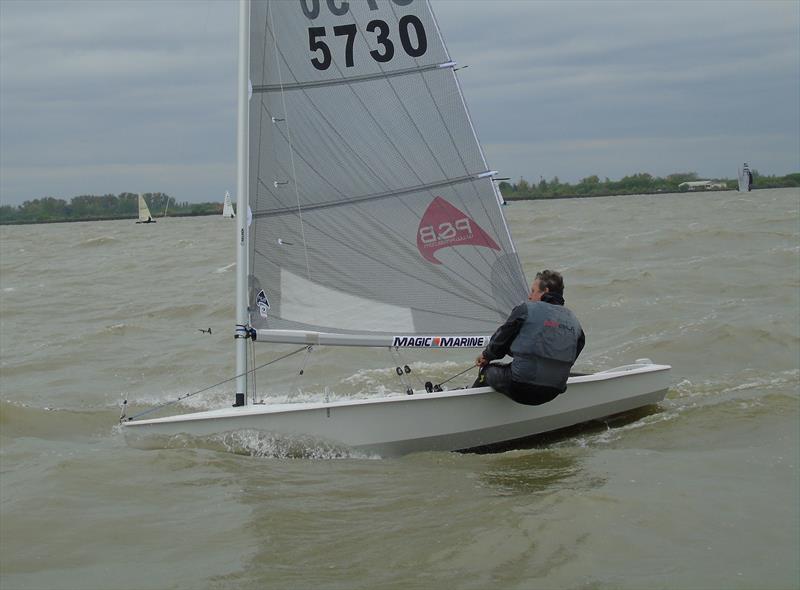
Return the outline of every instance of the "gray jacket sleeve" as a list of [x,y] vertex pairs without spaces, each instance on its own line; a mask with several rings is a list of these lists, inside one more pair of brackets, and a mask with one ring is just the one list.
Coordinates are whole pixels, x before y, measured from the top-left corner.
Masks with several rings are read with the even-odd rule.
[[511,344],[519,333],[522,326],[527,318],[527,305],[523,303],[514,308],[505,323],[498,328],[492,336],[488,345],[484,350],[482,354],[489,361],[500,359],[509,354]]

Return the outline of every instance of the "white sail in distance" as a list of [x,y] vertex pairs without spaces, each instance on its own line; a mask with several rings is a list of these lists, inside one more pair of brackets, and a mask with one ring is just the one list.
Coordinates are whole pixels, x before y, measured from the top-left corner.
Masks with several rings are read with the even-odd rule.
[[147,204],[143,196],[140,193],[138,196],[138,218],[139,222],[147,222],[152,220],[152,216],[149,209]]
[[747,163],[744,163],[738,174],[738,188],[739,192],[749,192],[752,187],[752,173]]
[[223,210],[223,214],[222,212],[223,217],[228,218],[235,218],[235,214],[230,194],[227,190],[224,199]]

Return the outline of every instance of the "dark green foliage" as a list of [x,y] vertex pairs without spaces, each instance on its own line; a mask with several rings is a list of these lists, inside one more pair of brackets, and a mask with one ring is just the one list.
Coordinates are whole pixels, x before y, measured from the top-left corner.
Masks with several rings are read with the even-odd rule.
[[[506,200],[583,197],[588,196],[602,196],[626,194],[647,194],[684,192],[686,188],[679,188],[680,183],[700,180],[696,172],[681,172],[671,174],[665,178],[655,177],[647,173],[639,173],[624,177],[617,181],[611,181],[607,177],[602,181],[595,175],[584,178],[577,184],[562,183],[556,176],[550,182],[541,177],[538,183],[531,183],[521,178],[517,184],[503,182],[498,186]],[[800,172],[780,177],[776,176],[763,176],[753,169],[754,189],[791,187],[800,186]],[[713,179],[714,182],[723,183],[730,189],[736,189],[738,184],[736,179]]]
[[756,170],[752,170],[753,176],[753,189],[764,188],[773,188],[796,187],[800,186],[800,173],[795,173],[780,177],[775,175],[769,176],[762,175]]
[[[118,195],[109,194],[100,196],[90,195],[82,195],[74,197],[68,202],[62,199],[48,197],[26,201],[18,207],[7,205],[0,206],[0,224],[61,222],[68,221],[86,221],[130,218],[135,219],[138,215],[138,195],[133,193],[122,193]],[[171,197],[163,193],[144,193],[143,195],[154,218],[161,218],[166,211],[168,217],[210,215],[221,214],[223,203],[178,203]]]
[[[541,177],[538,183],[531,183],[522,178],[515,184],[502,181],[498,186],[506,200],[583,197],[628,194],[646,194],[683,192],[679,185],[684,182],[697,181],[699,176],[694,172],[672,173],[665,178],[655,177],[647,173],[639,173],[624,177],[618,181],[612,181],[607,177],[602,180],[595,175],[584,178],[577,184],[561,183],[557,176],[548,181]],[[122,193],[118,195],[82,195],[74,197],[68,202],[63,199],[48,197],[26,201],[18,207],[7,205],[0,206],[0,224],[38,223],[136,218],[138,214],[137,193]],[[214,215],[222,213],[222,203],[178,203],[165,193],[143,193],[153,216],[157,219],[163,216],[166,208],[168,217]],[[794,173],[783,176],[766,176],[753,169],[754,189],[800,187],[800,173]],[[716,179],[715,182],[725,183],[729,189],[737,189],[737,180]]]

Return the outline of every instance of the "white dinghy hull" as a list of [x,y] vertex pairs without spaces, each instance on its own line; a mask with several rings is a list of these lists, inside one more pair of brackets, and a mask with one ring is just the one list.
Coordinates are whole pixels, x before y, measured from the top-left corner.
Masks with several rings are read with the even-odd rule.
[[127,436],[163,436],[186,435],[204,437],[242,430],[254,430],[281,437],[296,437],[347,447],[356,451],[388,457],[423,451],[456,451],[511,441],[567,427],[657,403],[664,398],[669,386],[669,366],[639,362],[589,375],[570,378],[567,391],[551,402],[538,406],[521,405],[487,387],[410,395],[401,394],[377,398],[318,403],[242,406],[154,419],[123,422]]

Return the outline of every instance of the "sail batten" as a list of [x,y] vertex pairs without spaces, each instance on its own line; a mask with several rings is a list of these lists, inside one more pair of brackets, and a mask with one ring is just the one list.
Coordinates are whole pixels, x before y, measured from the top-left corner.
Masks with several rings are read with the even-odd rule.
[[439,64],[430,65],[389,72],[381,72],[360,76],[346,77],[302,83],[300,82],[290,82],[271,85],[261,85],[253,87],[253,93],[288,92],[295,90],[299,90],[329,86],[335,86],[345,84],[356,84],[362,82],[367,82],[378,79],[386,79],[420,73],[432,70],[440,70],[444,68],[450,68],[455,66],[455,62],[447,62]]
[[[305,147],[301,140],[293,154],[301,159],[306,165],[309,173],[317,176],[322,183],[332,186],[326,177],[305,154],[314,154],[316,145],[321,139],[327,144],[336,147],[326,154],[328,160],[333,161],[342,169],[353,167],[360,168],[363,180],[368,180],[383,186],[387,186],[385,176],[414,176],[420,183],[424,183],[423,175],[439,178],[447,178],[459,173],[468,175],[470,168],[486,170],[484,158],[472,161],[470,167],[461,159],[459,169],[448,175],[446,168],[453,168],[442,163],[437,156],[437,152],[424,140],[424,134],[420,132],[420,127],[398,98],[398,106],[404,110],[407,128],[416,128],[418,138],[416,151],[423,145],[429,157],[422,161],[418,159],[420,153],[410,154],[401,149],[393,138],[392,128],[388,128],[380,116],[376,117],[360,96],[356,94],[351,98],[360,103],[363,115],[370,119],[376,132],[379,136],[377,149],[383,149],[387,146],[393,150],[394,166],[389,170],[382,170],[373,163],[375,151],[359,152],[358,145],[348,141],[337,128],[335,123],[311,94],[304,93],[303,97],[308,101],[306,112],[314,114],[318,121],[314,128],[315,135],[304,141],[313,140],[315,145]],[[280,139],[290,144],[288,125],[287,132],[277,129]],[[421,170],[425,167],[423,162],[436,166],[431,172]],[[272,121],[276,118],[266,106],[262,105]],[[442,123],[441,128],[447,133],[447,125]],[[285,172],[284,166],[278,163],[279,168]],[[391,92],[396,95],[396,90],[390,87]],[[395,170],[406,170],[397,174]],[[344,103],[348,103],[349,99],[343,99]],[[450,136],[454,146],[457,144]],[[286,111],[284,103],[282,112]]]
[[263,1],[251,5],[250,198],[253,220],[250,230],[250,322],[257,329],[353,333],[490,333],[515,305],[525,300],[526,281],[498,202],[498,193],[473,128],[449,57],[428,3],[424,0],[335,3]]
[[[302,207],[304,211],[323,208],[350,205],[356,203],[382,199],[390,197],[399,197],[404,195],[421,191],[433,191],[440,188],[453,185],[470,182],[485,177],[486,173],[475,173],[458,178],[448,179],[436,182],[432,182],[423,186],[415,186],[402,189],[397,189],[378,194],[358,196],[347,199],[319,203]],[[257,218],[297,212],[297,208],[288,206],[269,210],[265,210],[253,215]]]

